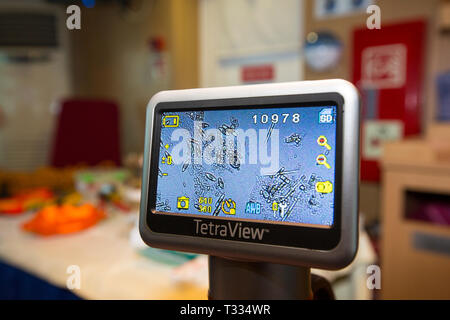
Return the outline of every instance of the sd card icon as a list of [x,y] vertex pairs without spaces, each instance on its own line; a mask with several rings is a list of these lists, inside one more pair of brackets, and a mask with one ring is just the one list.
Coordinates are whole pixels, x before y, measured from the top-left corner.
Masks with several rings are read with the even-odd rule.
[[333,123],[334,123],[334,119],[333,110],[332,108],[328,108],[320,111],[319,116],[319,123],[323,124],[328,123],[326,124]]

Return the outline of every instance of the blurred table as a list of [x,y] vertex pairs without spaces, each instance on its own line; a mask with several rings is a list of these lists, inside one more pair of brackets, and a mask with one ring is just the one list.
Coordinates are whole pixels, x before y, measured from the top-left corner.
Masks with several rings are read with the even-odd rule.
[[[132,215],[115,214],[94,227],[77,234],[61,236],[39,237],[22,231],[19,226],[31,217],[30,213],[19,217],[0,217],[0,261],[33,275],[59,288],[67,288],[66,283],[70,275],[66,269],[73,264],[81,268],[81,288],[72,292],[78,296],[87,299],[207,299],[207,288],[194,285],[178,284],[173,280],[173,267],[141,256],[130,244],[129,239],[130,232],[136,222]],[[324,277],[333,284],[337,299],[370,299],[372,294],[366,287],[366,267],[375,262],[375,254],[372,249],[367,234],[361,230],[360,234],[358,254],[352,264],[346,268],[338,271],[327,271],[314,269],[311,271]],[[207,262],[204,258],[204,274],[198,274],[207,281]],[[344,277],[346,281],[337,281]]]
[[19,217],[0,217],[0,258],[3,262],[44,280],[57,287],[66,288],[66,283],[70,275],[66,269],[72,265],[79,266],[81,271],[81,288],[73,290],[76,295],[85,299],[207,299],[207,289],[197,287],[193,285],[182,285],[174,283],[172,276],[173,267],[150,260],[139,255],[129,244],[129,233],[133,225],[133,216],[116,214],[94,227],[77,234],[60,236],[40,237],[23,232],[20,228],[21,224],[30,218],[30,214],[26,214]]

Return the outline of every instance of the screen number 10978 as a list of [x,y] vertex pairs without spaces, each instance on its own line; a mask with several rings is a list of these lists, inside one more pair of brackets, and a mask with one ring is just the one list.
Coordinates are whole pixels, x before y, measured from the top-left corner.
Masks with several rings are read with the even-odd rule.
[[260,123],[265,124],[270,122],[271,123],[278,123],[280,122],[285,123],[289,121],[291,121],[294,123],[299,123],[300,121],[300,114],[297,113],[293,114],[289,114],[285,113],[280,115],[276,114],[269,115],[265,114],[260,115],[253,115],[253,123],[256,124]]

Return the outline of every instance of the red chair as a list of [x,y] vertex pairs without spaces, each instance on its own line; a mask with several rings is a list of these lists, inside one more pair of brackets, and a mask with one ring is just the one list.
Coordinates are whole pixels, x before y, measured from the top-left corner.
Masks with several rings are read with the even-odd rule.
[[65,100],[60,107],[56,127],[56,131],[51,158],[51,165],[55,167],[61,167],[78,165],[83,164],[83,165],[94,166],[106,162],[111,162],[118,166],[121,162],[119,126],[119,113],[118,106],[113,102],[98,100],[74,100]]

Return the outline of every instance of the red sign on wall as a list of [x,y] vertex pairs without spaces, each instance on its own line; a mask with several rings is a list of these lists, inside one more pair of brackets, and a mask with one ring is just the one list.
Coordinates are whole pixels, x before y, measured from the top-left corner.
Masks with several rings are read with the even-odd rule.
[[425,21],[414,21],[405,23],[389,25],[383,25],[380,30],[359,29],[354,32],[353,61],[353,82],[360,91],[362,99],[363,115],[361,149],[361,179],[368,181],[378,181],[380,176],[378,161],[382,153],[383,142],[401,139],[405,136],[421,133],[421,117],[422,75],[425,44]]
[[273,65],[254,65],[252,66],[243,66],[241,69],[241,78],[242,82],[246,83],[247,82],[265,82],[274,80],[275,74]]

